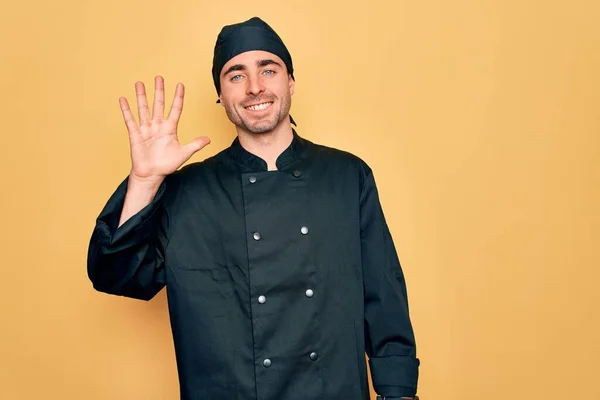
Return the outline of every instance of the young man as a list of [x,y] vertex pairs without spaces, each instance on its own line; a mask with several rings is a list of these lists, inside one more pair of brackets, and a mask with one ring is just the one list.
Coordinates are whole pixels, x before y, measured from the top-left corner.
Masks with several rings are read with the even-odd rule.
[[192,155],[210,142],[203,136],[184,146],[177,141],[177,125],[183,105],[184,89],[179,83],[169,116],[164,119],[164,84],[161,77],[156,77],[153,110],[149,111],[143,83],[136,83],[139,125],[135,122],[126,99],[119,100],[129,133],[132,163],[130,174],[115,191],[99,216],[89,246],[88,273],[95,290],[149,301],[166,285],[182,400],[298,400],[302,399],[369,400],[365,352],[368,356],[375,390],[385,399],[412,398],[416,395],[419,365],[409,313],[405,282],[396,251],[382,211],[372,171],[363,160],[349,153],[313,143],[297,135],[289,112],[295,83],[291,56],[278,35],[259,17],[222,28],[215,46],[213,76],[219,99],[238,134],[231,146],[206,160],[181,167]]

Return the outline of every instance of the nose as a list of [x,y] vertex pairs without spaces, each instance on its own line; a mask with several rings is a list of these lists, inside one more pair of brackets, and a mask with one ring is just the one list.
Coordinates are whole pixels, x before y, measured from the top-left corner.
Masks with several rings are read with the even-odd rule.
[[247,89],[246,91],[248,95],[258,96],[262,93],[264,92],[264,85],[262,81],[258,75],[250,76],[249,74],[247,81]]

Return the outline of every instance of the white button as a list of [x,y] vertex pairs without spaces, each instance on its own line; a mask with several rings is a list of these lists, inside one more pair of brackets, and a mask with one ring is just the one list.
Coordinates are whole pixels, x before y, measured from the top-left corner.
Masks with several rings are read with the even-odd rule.
[[308,233],[308,228],[305,226],[304,225],[301,229],[301,233],[305,235]]
[[255,183],[257,180],[258,179],[254,176],[250,176],[249,178],[249,182],[251,183]]
[[266,301],[266,297],[263,295],[262,295],[258,297],[258,301],[260,304],[264,304]]
[[255,232],[253,235],[254,240],[258,241],[259,240],[261,239],[261,236],[259,232]]
[[307,289],[305,293],[306,297],[310,297],[309,298],[313,297],[314,293],[312,289]]
[[271,366],[271,360],[269,359],[265,359],[263,362],[263,366],[268,368],[269,367]]

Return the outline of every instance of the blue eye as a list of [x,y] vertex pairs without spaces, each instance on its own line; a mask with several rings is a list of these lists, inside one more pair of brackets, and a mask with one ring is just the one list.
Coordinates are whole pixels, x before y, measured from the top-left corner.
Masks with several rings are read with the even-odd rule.
[[267,70],[266,69],[265,74],[270,73],[272,73],[268,75],[271,75],[275,73],[275,71],[271,70]]
[[240,78],[241,80],[241,75],[236,75],[231,78],[232,81],[236,81],[240,79],[237,78]]

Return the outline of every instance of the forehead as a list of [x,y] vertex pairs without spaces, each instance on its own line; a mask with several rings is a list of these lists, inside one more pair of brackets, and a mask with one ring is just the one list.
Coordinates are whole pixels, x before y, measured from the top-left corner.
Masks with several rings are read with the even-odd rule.
[[285,64],[281,58],[274,54],[266,51],[258,50],[254,50],[250,51],[244,52],[234,57],[227,62],[222,68],[221,73],[223,73],[228,70],[231,66],[236,65],[243,65],[249,67],[256,65],[256,62],[262,60],[267,60],[269,59],[277,62],[285,68]]

